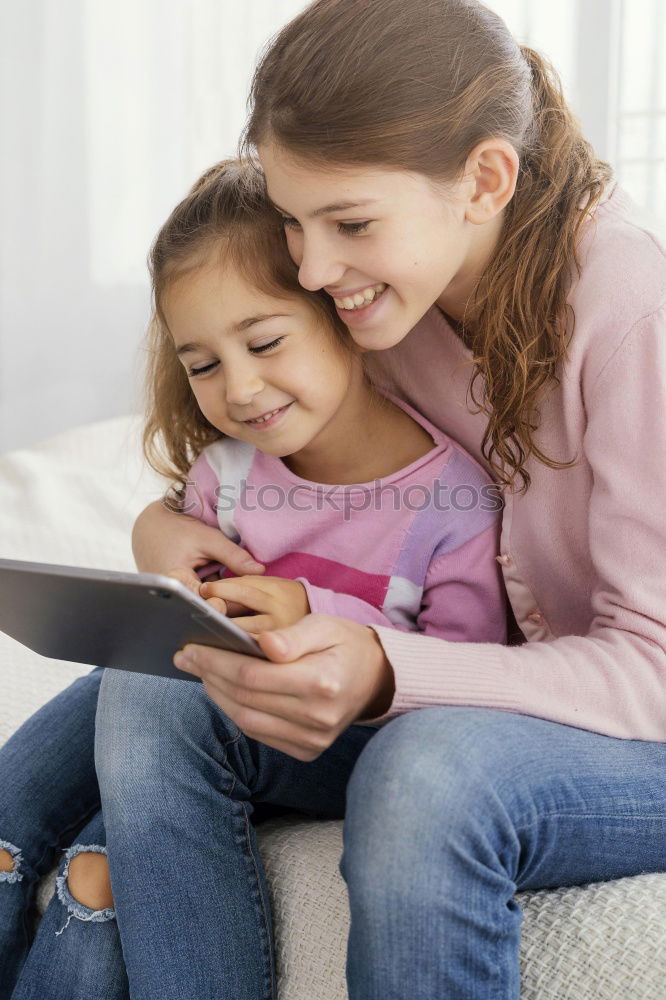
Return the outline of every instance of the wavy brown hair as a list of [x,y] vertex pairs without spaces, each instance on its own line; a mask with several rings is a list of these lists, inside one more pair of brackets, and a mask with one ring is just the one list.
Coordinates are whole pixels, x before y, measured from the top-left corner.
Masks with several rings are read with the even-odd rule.
[[271,140],[295,155],[317,165],[375,165],[417,172],[447,184],[462,179],[469,154],[483,139],[500,137],[513,144],[521,161],[515,194],[505,209],[499,244],[468,307],[459,332],[473,352],[470,396],[477,409],[489,415],[481,449],[500,483],[513,487],[519,477],[523,491],[531,484],[526,462],[533,456],[553,469],[569,467],[576,459],[561,463],[543,454],[536,440],[541,394],[556,383],[576,321],[566,299],[575,267],[580,275],[577,247],[582,228],[612,176],[610,166],[597,158],[566,102],[557,72],[541,54],[516,42],[501,18],[477,0],[317,0],[286,26],[270,43],[255,72],[250,97],[250,116],[241,143],[241,154],[252,154],[260,143]]
[[171,284],[191,271],[207,265],[215,253],[222,268],[227,263],[235,267],[250,285],[277,297],[305,299],[318,319],[352,351],[353,343],[327,295],[305,291],[298,281],[298,270],[288,253],[280,219],[267,198],[263,176],[252,163],[225,160],[208,169],[173,211],[160,230],[151,248],[148,261],[152,282],[153,310],[146,341],[145,418],[142,443],[146,460],[160,474],[177,481],[174,497],[181,495],[188,471],[193,461],[206,445],[224,436],[200,411],[185,370],[178,358],[163,310],[164,295]]

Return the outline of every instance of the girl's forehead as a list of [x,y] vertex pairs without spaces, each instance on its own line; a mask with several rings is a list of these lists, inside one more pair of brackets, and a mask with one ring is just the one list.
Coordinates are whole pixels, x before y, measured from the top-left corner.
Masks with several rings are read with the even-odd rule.
[[270,199],[280,210],[293,211],[292,202],[297,201],[300,209],[315,217],[325,214],[329,211],[344,211],[350,201],[351,207],[384,201],[400,191],[404,194],[420,189],[428,183],[425,175],[374,165],[355,164],[351,165],[327,165],[297,157],[277,145],[268,143],[258,148],[258,153],[265,176]]
[[222,309],[231,301],[255,302],[264,305],[281,298],[262,286],[241,266],[231,259],[213,257],[199,266],[180,276],[165,289],[165,298],[172,302],[176,300],[189,305],[209,303],[212,309]]
[[253,325],[248,319],[305,314],[309,306],[305,294],[289,294],[286,290],[268,289],[255,282],[240,268],[229,261],[221,266],[211,263],[193,270],[168,286],[165,290],[161,305],[170,323],[192,326],[228,327],[232,329],[248,329]]

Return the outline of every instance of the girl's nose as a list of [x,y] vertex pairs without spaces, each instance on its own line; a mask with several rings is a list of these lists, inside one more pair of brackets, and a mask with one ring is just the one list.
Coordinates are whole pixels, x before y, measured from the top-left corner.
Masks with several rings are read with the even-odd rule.
[[255,396],[264,389],[264,384],[257,374],[250,369],[247,368],[232,372],[227,369],[225,373],[226,395],[227,404],[241,407],[251,404]]
[[296,261],[299,265],[299,282],[303,288],[312,291],[338,284],[346,271],[346,265],[333,255],[333,249],[327,246],[325,242],[314,243],[314,241],[304,239],[301,248],[302,254],[301,259]]

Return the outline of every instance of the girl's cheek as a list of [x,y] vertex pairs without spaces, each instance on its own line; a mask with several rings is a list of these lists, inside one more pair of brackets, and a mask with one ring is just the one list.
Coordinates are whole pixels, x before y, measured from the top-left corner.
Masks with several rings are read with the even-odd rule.
[[220,395],[216,401],[210,393],[205,391],[203,387],[197,389],[194,393],[197,404],[202,413],[211,423],[215,422],[216,417],[219,418],[221,408],[224,409],[224,394]]
[[292,259],[299,268],[301,264],[303,255],[302,242],[302,237],[298,232],[286,230],[286,241],[289,252]]

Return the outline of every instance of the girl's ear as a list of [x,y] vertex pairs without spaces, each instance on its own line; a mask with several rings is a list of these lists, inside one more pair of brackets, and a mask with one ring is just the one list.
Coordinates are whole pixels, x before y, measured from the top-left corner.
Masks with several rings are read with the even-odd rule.
[[466,220],[477,225],[487,223],[498,215],[506,206],[513,196],[516,187],[520,163],[516,150],[508,141],[499,138],[485,140],[477,145],[468,158],[465,171],[465,179],[468,183],[468,198],[465,213]]

